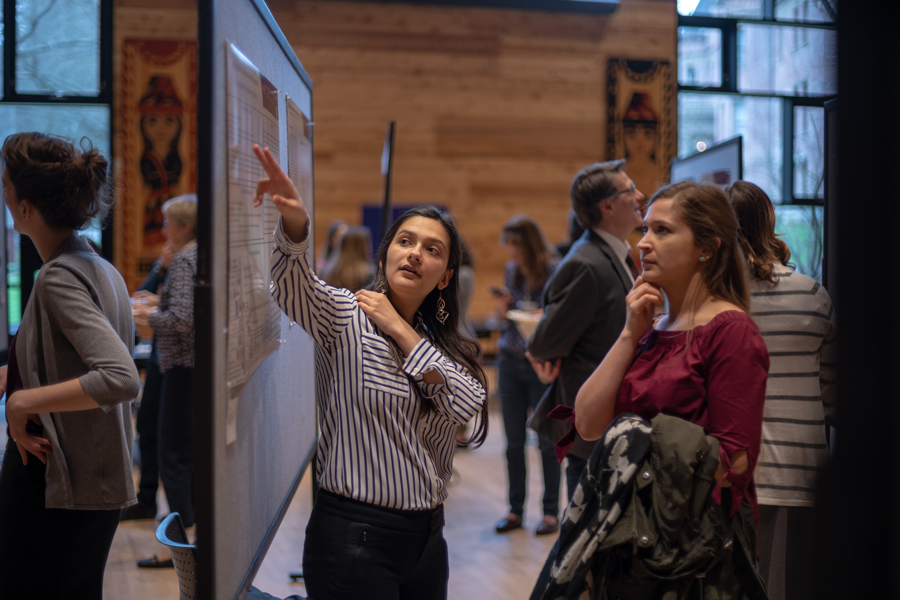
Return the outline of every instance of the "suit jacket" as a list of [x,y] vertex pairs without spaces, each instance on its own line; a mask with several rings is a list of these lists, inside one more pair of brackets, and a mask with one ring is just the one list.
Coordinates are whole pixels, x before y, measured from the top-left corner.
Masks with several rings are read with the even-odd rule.
[[[529,343],[529,351],[536,360],[553,361],[562,356],[561,374],[548,390],[535,410],[530,426],[544,438],[555,443],[569,430],[570,423],[546,418],[547,413],[556,406],[563,405],[573,408],[578,390],[597,367],[620,335],[625,323],[626,313],[626,296],[632,285],[624,266],[606,242],[592,230],[587,230],[572,247],[547,284],[544,293],[544,313]],[[581,458],[589,458],[595,444],[578,436],[569,452]]]

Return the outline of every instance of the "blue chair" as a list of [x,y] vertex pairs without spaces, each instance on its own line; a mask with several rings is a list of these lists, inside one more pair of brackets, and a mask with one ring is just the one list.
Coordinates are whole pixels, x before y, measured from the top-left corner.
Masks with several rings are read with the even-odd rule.
[[[196,565],[194,555],[196,546],[189,544],[179,513],[173,512],[163,519],[156,531],[156,536],[158,541],[169,548],[179,582],[180,600],[196,600]],[[280,600],[251,586],[245,600]],[[292,595],[284,600],[307,600],[298,595]]]
[[194,555],[195,545],[189,544],[179,513],[173,512],[166,516],[157,528],[156,535],[158,541],[169,548],[179,582],[180,600],[194,600],[196,596],[196,565]]

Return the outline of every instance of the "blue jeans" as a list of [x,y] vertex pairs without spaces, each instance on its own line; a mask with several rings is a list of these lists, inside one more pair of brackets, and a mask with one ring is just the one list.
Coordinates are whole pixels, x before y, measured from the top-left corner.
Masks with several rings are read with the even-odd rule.
[[[526,424],[528,419],[528,411],[533,409],[546,391],[547,387],[539,381],[527,359],[508,353],[501,352],[498,358],[499,387],[502,413],[507,441],[506,455],[508,468],[510,513],[523,516],[526,493],[526,465],[525,448],[527,436]],[[559,512],[559,504],[561,469],[556,457],[553,443],[539,438],[539,448],[541,452],[544,482],[543,515],[556,517]]]

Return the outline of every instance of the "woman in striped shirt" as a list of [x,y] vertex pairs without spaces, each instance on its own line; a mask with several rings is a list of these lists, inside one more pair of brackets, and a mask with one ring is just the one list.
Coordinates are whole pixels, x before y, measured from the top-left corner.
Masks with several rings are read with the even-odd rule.
[[447,496],[457,426],[478,416],[473,439],[479,444],[487,434],[486,388],[475,342],[460,336],[457,272],[460,261],[459,235],[450,217],[432,207],[420,207],[404,214],[387,232],[377,255],[377,270],[372,289],[353,293],[326,285],[314,275],[306,260],[310,224],[307,211],[295,188],[268,149],[253,148],[269,177],[259,180],[254,204],[259,206],[267,192],[282,215],[275,233],[276,247],[272,256],[273,296],[283,311],[316,341],[316,393],[320,432],[315,476],[320,488],[307,529],[304,550],[304,571],[310,596],[319,599],[446,599],[449,569],[442,505]]
[[793,270],[789,265],[790,251],[785,243],[776,237],[774,208],[767,195],[753,183],[739,181],[726,191],[741,225],[739,239],[748,262],[751,278],[751,315],[761,330],[771,360],[765,400],[761,453],[755,478],[760,506],[759,533],[760,572],[766,581],[771,600],[812,598],[816,565],[814,558],[815,522],[814,514],[816,477],[828,460],[824,417],[831,410],[835,395],[834,370],[837,349],[834,310],[828,293],[818,282]]

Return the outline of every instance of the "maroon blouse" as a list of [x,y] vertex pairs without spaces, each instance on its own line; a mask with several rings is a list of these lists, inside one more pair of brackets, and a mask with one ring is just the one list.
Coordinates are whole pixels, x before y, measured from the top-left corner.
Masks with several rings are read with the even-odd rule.
[[[707,324],[694,328],[690,346],[685,353],[686,332],[667,332],[650,328],[639,343],[634,362],[625,377],[616,399],[615,414],[633,413],[650,420],[659,413],[678,417],[701,426],[719,441],[720,460],[728,469],[725,478],[732,483],[732,514],[737,511],[746,491],[756,514],[758,510],[753,483],[753,473],[759,455],[769,358],[767,349],[757,326],[746,313],[734,310],[718,314]],[[730,455],[739,450],[746,450],[749,460],[749,469],[742,476],[731,470]],[[713,493],[716,500],[720,501],[721,487],[717,486]]]

